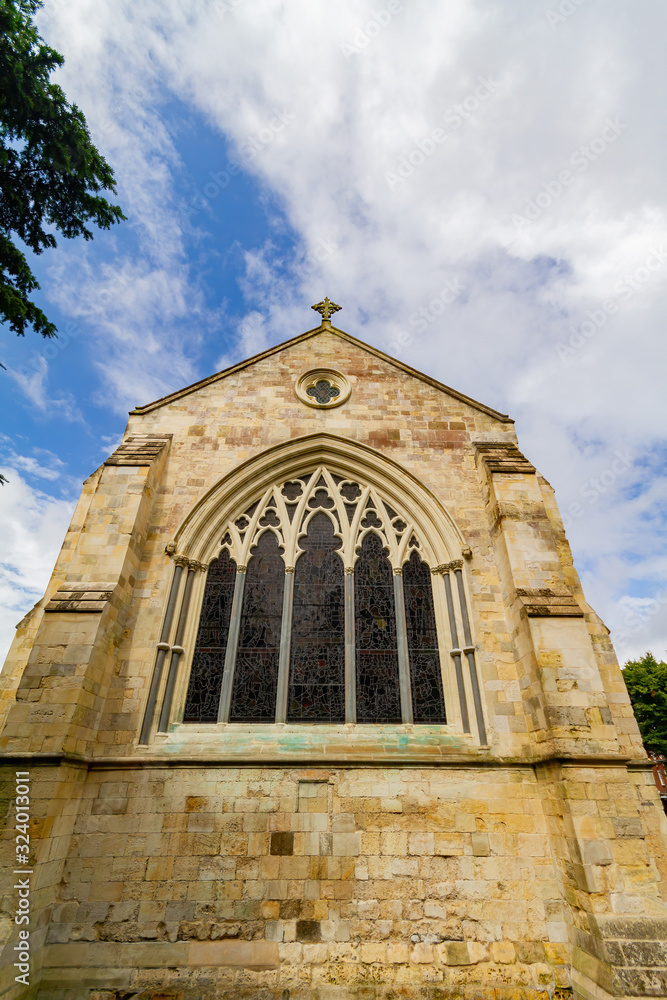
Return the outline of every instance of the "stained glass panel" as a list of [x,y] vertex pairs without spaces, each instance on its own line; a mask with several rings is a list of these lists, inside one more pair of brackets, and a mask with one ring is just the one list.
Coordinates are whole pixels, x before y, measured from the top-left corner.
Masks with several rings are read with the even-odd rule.
[[393,579],[393,573],[379,537],[373,533],[365,535],[355,569],[356,688],[357,694],[357,721],[361,723],[401,723],[401,713]]
[[307,536],[299,541],[303,551],[296,564],[295,573],[288,703],[288,721],[319,722],[344,722],[344,576],[342,559],[335,553],[342,543],[335,537],[332,523],[324,513],[318,513],[310,520]]
[[306,391],[307,395],[314,399],[321,404],[325,404],[329,402],[340,395],[340,390],[325,379],[320,379],[314,386],[310,386]]
[[293,480],[285,483],[282,490],[283,497],[290,502],[294,502],[303,495],[303,483],[298,480]]
[[267,531],[261,537],[248,564],[245,585],[229,721],[249,723],[274,722],[275,715],[284,579],[284,564],[280,554],[278,541],[273,532]]
[[208,571],[199,626],[185,707],[184,722],[217,723],[220,693],[237,567],[225,550],[219,558],[211,562]]
[[309,509],[315,509],[319,508],[332,509],[334,506],[334,501],[330,498],[326,489],[317,489],[313,497],[308,502]]
[[[384,547],[389,539],[407,542],[410,558],[401,581],[405,602],[411,688],[415,722],[444,724],[445,712],[429,567],[421,561],[420,544],[411,524],[385,501],[370,497],[367,486],[338,476],[328,477],[321,468],[278,485],[285,504],[277,502],[270,491],[229,522],[223,542],[240,560],[251,522],[258,542],[248,563],[236,661],[229,719],[235,722],[273,722],[275,711],[285,572],[278,532],[288,551],[302,524],[294,524],[296,513],[311,519],[307,536],[299,541],[303,553],[296,561],[294,596],[288,684],[288,720],[294,722],[343,722],[345,701],[344,584],[339,513],[352,525],[357,511],[362,517],[353,537],[346,542],[358,556],[354,578],[357,721],[364,723],[401,723],[397,631],[394,597],[396,581]],[[186,722],[216,722],[234,589],[235,565],[227,551],[210,565],[185,708]],[[255,511],[262,515],[255,524]]]
[[410,560],[403,568],[403,581],[412,693],[414,722],[444,724],[446,720],[433,600],[430,569],[413,550]]
[[340,488],[340,492],[346,502],[353,503],[357,501],[361,495],[361,489],[358,484],[349,482],[345,484]]

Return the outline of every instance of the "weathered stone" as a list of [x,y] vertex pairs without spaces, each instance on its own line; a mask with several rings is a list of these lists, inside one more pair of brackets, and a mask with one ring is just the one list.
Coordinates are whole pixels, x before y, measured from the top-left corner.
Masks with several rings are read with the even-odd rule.
[[285,856],[291,856],[294,852],[294,834],[291,832],[275,832],[271,834],[270,854],[274,855]]
[[[221,1000],[389,999],[399,993],[410,1000],[565,1000],[574,984],[583,996],[664,995],[667,963],[664,900],[667,871],[659,801],[605,627],[584,601],[551,488],[518,449],[510,419],[326,326],[133,413],[120,449],[86,483],[46,596],[22,625],[0,682],[1,746],[15,755],[5,771],[4,800],[13,799],[17,767],[30,770],[34,970],[42,969],[34,988],[46,1000]],[[414,551],[431,584],[448,724],[219,723],[182,722],[208,566],[218,555],[226,532],[274,488],[279,505],[317,468],[350,486],[359,482],[374,505],[362,512],[395,524],[394,562]],[[327,409],[304,404],[295,388],[302,374],[334,367],[349,384],[349,398]],[[411,585],[404,565],[393,566],[390,604]],[[17,927],[6,922],[5,968],[10,970]],[[161,641],[172,581],[178,581],[173,618]],[[371,625],[383,633],[388,612],[375,609]],[[349,515],[343,508],[335,530],[347,538]],[[257,553],[245,552],[246,582]],[[174,681],[171,708],[164,700],[169,676]],[[4,911],[15,913],[16,896],[10,890]],[[292,548],[285,578],[299,561]]]
[[321,940],[321,929],[320,922],[316,920],[297,920],[296,925],[296,936],[298,941],[305,942],[316,942]]

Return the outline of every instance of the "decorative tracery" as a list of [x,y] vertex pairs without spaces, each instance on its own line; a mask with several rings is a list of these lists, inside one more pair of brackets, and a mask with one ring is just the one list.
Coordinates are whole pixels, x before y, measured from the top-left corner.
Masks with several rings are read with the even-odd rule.
[[[223,527],[220,555],[209,568],[184,714],[184,722],[281,722],[397,724],[403,722],[445,722],[445,710],[429,568],[418,555],[420,543],[412,523],[371,486],[335,474],[323,466],[272,487]],[[406,563],[406,580],[400,576]]]
[[[383,579],[373,581],[391,609],[389,579],[393,585],[393,633],[386,660],[397,655],[400,722],[439,725],[446,723],[487,743],[483,692],[471,628],[464,561],[472,554],[446,509],[407,472],[352,442],[320,434],[281,446],[238,469],[198,501],[166,548],[173,561],[173,571],[144,711],[139,742],[150,742],[151,734],[165,734],[181,722],[270,721],[280,722],[340,722],[343,699],[345,723],[395,718],[395,672],[385,671],[381,685],[373,681],[370,663],[379,664],[377,636],[357,635],[356,580],[363,578],[363,550],[375,547]],[[245,618],[254,587],[245,585],[258,571],[263,547],[272,549],[272,626],[260,643],[245,642]],[[326,574],[319,580],[323,565],[313,561],[312,543],[326,534]],[[314,452],[330,456],[331,465],[308,465]],[[385,618],[376,607],[367,609],[376,627]],[[309,582],[322,590],[318,600],[307,599]],[[314,685],[306,692],[311,678],[325,678],[330,690]],[[316,622],[325,623],[326,645],[313,641],[321,639]],[[303,604],[295,580],[306,581]],[[375,703],[364,705],[365,692],[371,690]],[[344,651],[344,684],[340,677],[341,647]],[[342,627],[340,572],[343,568]],[[367,657],[363,669],[357,669],[362,654]]]
[[346,570],[352,570],[358,557],[365,536],[371,531],[381,539],[392,569],[397,570],[409,559],[412,549],[421,547],[415,528],[406,516],[398,512],[371,486],[333,474],[322,466],[313,471],[268,488],[260,498],[227,524],[222,533],[222,546],[239,566],[246,566],[261,535],[268,530],[276,534],[286,567],[294,567],[303,551],[302,541],[307,535],[309,522],[317,511],[325,513],[331,521],[335,536],[340,540],[340,557]]

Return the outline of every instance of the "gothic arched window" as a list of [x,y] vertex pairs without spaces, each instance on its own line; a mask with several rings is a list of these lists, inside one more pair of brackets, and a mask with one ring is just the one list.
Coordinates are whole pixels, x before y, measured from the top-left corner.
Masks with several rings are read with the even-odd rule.
[[414,721],[418,723],[445,723],[442,676],[440,665],[436,627],[432,595],[430,569],[414,550],[403,570],[404,599],[410,667],[411,687]]
[[368,723],[401,723],[401,708],[396,617],[392,568],[384,552],[380,536],[370,532],[363,540],[359,557],[355,567],[356,690],[357,721]]
[[[261,497],[222,527],[219,555],[208,566],[183,713],[185,723],[402,724],[443,725],[446,721],[444,670],[453,670],[449,688],[457,691],[463,732],[470,732],[463,664],[468,659],[480,735],[485,739],[472,641],[460,562],[432,567],[415,524],[375,487],[337,475],[322,467],[266,489]],[[189,568],[174,645],[160,644],[143,733],[147,733],[166,650],[172,650],[159,727],[163,733],[169,719],[179,657],[187,651],[180,646],[194,572]],[[443,573],[444,585],[438,581],[438,615],[434,603],[432,573]],[[443,656],[443,637],[437,634],[448,626],[450,656]],[[460,649],[458,635],[462,633],[465,643]]]
[[269,530],[261,535],[246,574],[229,718],[231,722],[274,722],[279,660],[284,578],[284,565],[281,559],[277,537]]
[[236,566],[225,549],[209,566],[192,667],[185,709],[185,717],[187,721],[207,723],[217,722],[221,687],[229,632],[230,619],[235,586]]
[[303,551],[295,566],[287,720],[291,722],[345,722],[344,568],[342,560],[336,551],[342,542],[335,537],[332,522],[325,513],[317,513],[309,522],[306,537],[301,540]]

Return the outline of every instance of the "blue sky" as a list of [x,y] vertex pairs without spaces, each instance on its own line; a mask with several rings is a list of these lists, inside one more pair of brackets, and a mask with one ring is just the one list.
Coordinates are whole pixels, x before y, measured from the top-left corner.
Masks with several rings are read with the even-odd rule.
[[117,172],[118,198],[129,220],[87,243],[65,241],[35,261],[40,303],[59,326],[61,337],[50,344],[30,333],[21,340],[2,332],[3,381],[0,468],[11,482],[0,491],[0,658],[19,619],[43,592],[83,479],[101,463],[122,435],[128,410],[312,327],[311,304],[327,294],[344,306],[338,325],[427,373],[515,417],[522,447],[555,488],[588,599],[610,627],[621,659],[645,652],[667,656],[665,307],[667,272],[663,62],[667,9],[657,0],[630,7],[619,0],[483,0],[341,1],[222,0],[197,6],[182,0],[47,0],[39,20],[43,35],[67,59],[58,80],[85,113],[94,139]]

